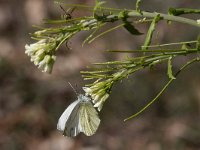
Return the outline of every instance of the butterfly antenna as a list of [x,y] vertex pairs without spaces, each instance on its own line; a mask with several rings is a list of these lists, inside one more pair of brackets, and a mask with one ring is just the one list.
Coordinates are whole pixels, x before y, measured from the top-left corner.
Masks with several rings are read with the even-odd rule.
[[78,93],[69,81],[68,83],[76,94],[79,95]]
[[67,11],[60,5],[61,10],[66,14],[67,14]]

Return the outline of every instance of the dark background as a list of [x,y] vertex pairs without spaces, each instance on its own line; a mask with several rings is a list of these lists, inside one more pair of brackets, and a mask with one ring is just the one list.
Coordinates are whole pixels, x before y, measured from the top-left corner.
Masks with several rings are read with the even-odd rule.
[[[85,84],[79,72],[84,69],[93,62],[102,62],[108,60],[127,58],[127,54],[111,54],[103,52],[106,49],[137,49],[143,42],[145,36],[134,37],[123,29],[118,30],[108,34],[89,45],[80,46],[89,33],[83,32],[77,35],[70,40],[72,50],[67,49],[64,45],[60,50],[54,68],[53,73],[50,75],[43,73],[30,62],[29,57],[24,54],[24,44],[33,42],[30,38],[29,33],[36,31],[31,25],[42,25],[42,18],[59,19],[64,12],[50,0],[0,0],[0,150],[122,150],[129,149],[140,150],[200,150],[200,86],[199,69],[200,65],[196,64],[182,73],[163,95],[159,99],[159,101],[154,104],[141,115],[134,119],[127,122],[123,122],[124,119],[137,111],[156,95],[164,85],[168,79],[166,73],[166,65],[160,65],[151,70],[147,69],[134,75],[114,86],[113,91],[100,114],[101,120],[100,126],[96,134],[91,137],[87,137],[82,134],[75,138],[63,137],[61,133],[56,130],[57,121],[63,111],[72,101],[76,99],[76,95],[67,83],[70,82],[74,85],[77,85],[77,90],[82,92],[81,87]],[[175,42],[191,40],[195,40],[199,32],[198,28],[174,23],[169,26],[164,22],[159,24],[156,33],[158,37],[154,39],[154,44],[159,43]],[[171,0],[167,1],[159,0],[150,0],[142,2],[142,9],[150,11],[157,11],[165,13],[169,7],[178,7],[199,8],[200,4],[200,0]],[[127,0],[112,0],[106,5],[118,8],[135,8],[135,1]],[[178,58],[174,63],[174,70],[178,69],[182,63],[186,62],[191,56]],[[66,3],[81,3],[89,5],[93,5],[95,1],[89,0],[66,1]],[[73,16],[86,14],[84,11],[74,11]],[[139,30],[146,32],[148,26],[142,25]],[[194,16],[196,20],[200,16]]]

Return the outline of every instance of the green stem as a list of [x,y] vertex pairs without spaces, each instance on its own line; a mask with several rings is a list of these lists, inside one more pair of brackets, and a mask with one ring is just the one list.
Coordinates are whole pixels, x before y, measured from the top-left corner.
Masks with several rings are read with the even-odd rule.
[[61,24],[66,23],[64,24],[69,23],[82,20],[90,20],[94,18],[92,17],[82,17],[78,18],[74,18],[66,20],[67,19],[55,20],[44,19],[44,23],[47,24]]
[[[176,56],[181,56],[179,55],[184,56],[190,54],[199,52],[199,51],[195,49],[190,49],[192,50],[178,51],[164,52],[156,54],[148,55],[140,57],[132,58],[130,58],[126,61],[113,61],[109,62],[97,63],[93,63],[93,65],[123,65],[128,64],[139,61],[142,59],[146,60],[144,62],[144,63],[149,62],[155,61],[158,60],[171,56],[175,57]],[[141,52],[143,52],[142,50]]]
[[170,43],[164,44],[154,45],[150,45],[148,46],[149,48],[154,47],[160,47],[167,46],[176,45],[187,44],[196,43],[199,41],[194,40],[196,41],[188,41],[180,42]]
[[[200,25],[196,23],[198,22],[195,20],[190,19],[182,17],[170,15],[161,13],[160,14],[159,12],[161,18],[165,20],[171,21],[178,22],[191,25],[193,26],[200,27]],[[141,17],[154,18],[158,13],[154,13],[146,12],[142,11],[142,14],[140,14],[134,11],[131,12],[130,13],[129,11],[128,16],[133,17]]]
[[[154,13],[142,11],[143,12],[139,13],[135,10],[133,10],[127,9],[128,13],[129,11],[128,16],[131,17],[142,17],[153,18],[158,14],[160,14],[160,17],[162,17],[162,19],[170,21],[178,22],[191,25],[193,26],[200,27],[200,25],[196,23],[198,22],[195,20],[190,19],[182,17],[170,15],[168,14],[159,13],[153,12]],[[94,6],[81,5],[77,4],[65,4],[61,2],[54,2],[60,5],[61,4],[71,7],[75,7],[89,9],[93,10],[94,8]],[[101,10],[114,11],[121,12],[119,11],[124,11],[124,9],[110,8],[104,7],[100,7],[97,9]],[[117,15],[110,15],[106,17],[108,18],[116,18],[118,17],[118,13]]]
[[[143,112],[144,111],[157,100],[158,100],[158,99],[164,92],[169,86],[172,82],[173,80],[174,82],[174,79],[170,79],[160,92],[156,95],[156,97],[152,100],[144,107],[139,111],[133,115],[129,117],[124,120],[125,121],[129,120],[137,116]],[[176,78],[180,73],[182,71],[192,64],[196,62],[200,61],[200,59],[198,58],[194,58],[196,59],[193,59],[185,64],[179,69],[175,75]]]
[[124,120],[125,121],[129,120],[137,116],[143,112],[145,110],[159,98],[157,97],[161,97],[160,96],[167,88],[171,83],[173,80],[174,79],[170,79],[169,81],[164,87],[152,101],[151,101],[144,107],[139,111],[133,115],[129,117]]
[[123,24],[121,24],[112,28],[109,29],[104,32],[101,33],[91,39],[88,43],[90,44],[91,43],[98,38],[112,31],[124,26],[124,22]]
[[197,52],[197,50],[195,49],[186,50],[180,49],[162,49],[160,50],[106,50],[109,52],[113,52],[128,53],[135,53],[148,52],[146,53],[154,52],[158,53],[159,51],[159,53],[172,52],[185,52],[189,51],[193,52]]
[[[60,4],[70,7],[75,7],[87,10],[89,10],[93,11],[95,6],[91,6],[79,4],[67,4],[62,2],[56,1],[55,0],[55,4],[57,4],[62,5]],[[118,11],[122,11],[125,9],[116,8],[112,8],[102,7],[97,8],[100,10],[115,11],[120,12]]]

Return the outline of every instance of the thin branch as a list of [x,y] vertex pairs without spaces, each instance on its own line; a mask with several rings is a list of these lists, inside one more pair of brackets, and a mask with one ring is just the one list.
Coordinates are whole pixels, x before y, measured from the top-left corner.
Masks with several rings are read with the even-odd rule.
[[[133,115],[129,117],[124,120],[125,121],[129,120],[139,115],[143,112],[159,98],[169,86],[172,82],[173,80],[174,82],[174,79],[170,79],[160,92],[156,95],[156,97],[152,100],[144,107],[139,111]],[[182,71],[192,64],[196,62],[200,61],[200,58],[196,58],[194,59],[193,59],[185,64],[179,69],[175,75],[176,78],[181,72]]]

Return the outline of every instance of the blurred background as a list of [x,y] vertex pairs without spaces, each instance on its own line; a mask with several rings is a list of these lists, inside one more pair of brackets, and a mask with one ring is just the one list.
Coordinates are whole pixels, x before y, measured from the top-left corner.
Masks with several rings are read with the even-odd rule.
[[[166,65],[160,65],[151,70],[147,69],[132,76],[115,86],[100,115],[101,119],[101,124],[96,134],[91,137],[87,137],[82,134],[75,138],[64,137],[56,129],[58,119],[67,106],[76,99],[76,95],[67,83],[70,82],[75,86],[80,93],[83,92],[81,88],[85,84],[79,72],[92,63],[126,58],[127,54],[111,54],[103,52],[106,49],[137,49],[143,42],[145,36],[133,36],[123,29],[118,30],[108,34],[89,45],[80,46],[90,32],[84,32],[80,33],[71,39],[69,44],[72,49],[67,49],[64,45],[60,50],[54,68],[53,73],[49,75],[38,70],[30,61],[29,57],[24,54],[24,46],[33,42],[30,38],[29,33],[36,31],[31,25],[42,25],[43,18],[58,19],[65,13],[51,0],[0,0],[0,150],[131,150],[200,150],[200,80],[199,76],[200,72],[200,64],[196,64],[182,73],[164,94],[160,97],[158,101],[149,108],[141,115],[127,122],[122,122],[125,118],[136,112],[155,96],[168,80],[166,73]],[[154,40],[154,43],[162,43],[195,40],[199,32],[199,28],[174,23],[168,26],[163,21],[159,25],[156,31],[157,36]],[[169,7],[186,7],[199,9],[200,4],[200,0],[178,0],[174,1],[151,0],[142,2],[142,10],[157,11],[165,13]],[[118,8],[135,8],[135,1],[129,0],[110,0],[106,5]],[[90,5],[94,4],[94,0],[66,0],[66,3],[74,3]],[[174,63],[174,69],[177,70],[183,62],[189,60],[190,56],[178,58]],[[74,11],[73,16],[87,15],[89,12],[79,11]],[[145,33],[148,26],[142,25],[139,29]],[[199,19],[199,15],[195,17]]]

